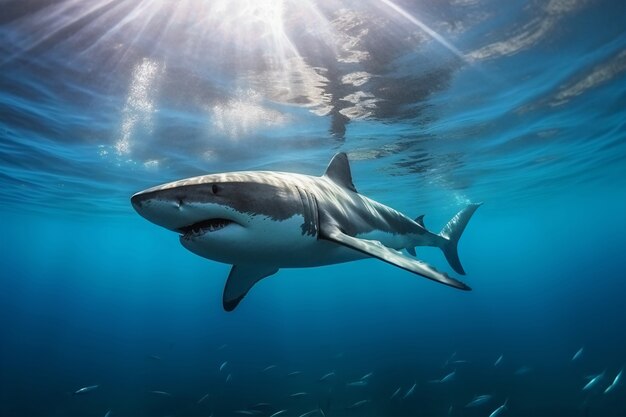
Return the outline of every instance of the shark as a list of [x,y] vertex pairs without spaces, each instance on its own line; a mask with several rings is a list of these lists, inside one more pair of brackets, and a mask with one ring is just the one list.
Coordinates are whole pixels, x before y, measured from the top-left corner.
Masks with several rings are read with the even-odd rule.
[[458,212],[437,234],[426,229],[422,215],[413,219],[358,192],[354,184],[347,154],[342,152],[334,156],[321,176],[272,171],[243,171],[211,174],[184,179],[149,188],[131,196],[131,204],[140,215],[151,222],[178,234],[181,245],[196,255],[215,261],[232,265],[223,290],[223,309],[232,312],[256,283],[284,268],[305,268],[375,258],[415,274],[448,286],[467,291],[469,286],[417,258],[415,248],[421,245],[440,248],[452,269],[462,275],[466,275],[458,256],[458,241],[468,222],[481,203],[470,204]]

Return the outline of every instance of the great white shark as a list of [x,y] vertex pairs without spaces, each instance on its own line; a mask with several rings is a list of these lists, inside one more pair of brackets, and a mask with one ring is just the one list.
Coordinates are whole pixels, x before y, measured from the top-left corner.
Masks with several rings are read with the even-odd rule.
[[[427,231],[421,215],[414,220],[391,208],[358,193],[353,182],[347,155],[339,152],[332,159],[323,175],[319,177],[292,173],[268,171],[247,171],[212,174],[174,181],[138,192],[131,197],[131,204],[141,216],[154,223],[179,234],[181,244],[195,254],[216,261],[233,265],[226,282],[223,294],[223,308],[231,312],[259,280],[274,274],[281,268],[311,267],[352,261],[373,257],[424,277],[461,290],[471,290],[466,284],[415,258],[415,246],[440,247],[451,267],[459,274],[465,274],[457,253],[458,241],[469,220],[480,204],[470,204],[455,215],[438,234]],[[401,253],[402,248],[412,256]]]

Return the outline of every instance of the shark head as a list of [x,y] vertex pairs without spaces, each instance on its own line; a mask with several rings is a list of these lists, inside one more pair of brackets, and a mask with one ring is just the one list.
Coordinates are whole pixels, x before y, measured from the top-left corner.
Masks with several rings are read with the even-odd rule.
[[245,213],[234,210],[236,200],[243,197],[232,184],[216,176],[209,175],[202,177],[198,177],[190,180],[171,182],[136,193],[131,198],[131,202],[135,210],[142,216],[153,223],[185,236],[199,236],[217,232],[230,227],[245,227],[249,218]]
[[267,221],[272,220],[280,221],[289,218],[301,210],[285,186],[279,180],[257,172],[239,172],[207,175],[164,184],[137,193],[131,197],[131,202],[135,210],[142,216],[153,223],[179,234],[182,245],[189,250],[201,256],[222,262],[232,263],[240,257],[248,242],[259,242],[259,236],[269,236]]

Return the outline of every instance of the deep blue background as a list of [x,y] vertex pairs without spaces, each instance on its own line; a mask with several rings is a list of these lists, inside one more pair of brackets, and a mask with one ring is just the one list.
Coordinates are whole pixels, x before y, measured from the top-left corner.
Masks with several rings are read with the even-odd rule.
[[[596,393],[580,395],[587,375],[608,370],[606,385],[623,364],[626,349],[623,260],[625,200],[607,192],[581,189],[576,195],[564,195],[513,208],[495,199],[482,206],[465,233],[460,249],[474,292],[456,292],[373,260],[306,270],[286,270],[258,284],[233,314],[221,310],[221,291],[228,267],[203,260],[183,250],[174,235],[151,226],[137,216],[110,218],[103,215],[81,218],[3,215],[2,228],[5,239],[2,250],[3,289],[0,300],[3,335],[1,350],[3,409],[5,414],[100,415],[110,408],[121,414],[179,414],[229,413],[261,401],[303,412],[329,400],[336,415],[350,414],[343,408],[361,399],[373,399],[373,405],[358,414],[446,413],[450,404],[460,407],[478,393],[493,393],[499,400],[510,396],[510,415],[586,413],[580,407],[584,396],[593,414],[618,415],[625,409],[620,386],[612,396]],[[442,364],[456,350],[458,358],[471,362],[457,367],[457,379],[444,387],[427,383],[451,371]],[[417,395],[401,402],[388,400],[397,387],[408,388],[417,381]],[[301,390],[314,393],[313,398],[294,405],[287,395]],[[82,386],[95,384],[102,386],[89,396],[73,397],[69,394]],[[371,385],[356,388],[343,385],[373,371]],[[225,359],[233,380],[226,384],[218,369]],[[325,385],[316,380],[333,369],[338,376]],[[173,398],[151,398],[149,390],[172,392]],[[427,252],[427,259],[443,265],[440,254]],[[571,363],[571,356],[584,345],[581,361]],[[194,403],[208,392],[212,398],[200,407]],[[521,377],[513,373],[524,365],[532,370]],[[500,354],[505,355],[500,368],[492,365]],[[284,376],[295,369],[304,374],[290,378]],[[273,363],[277,368],[260,372]]]

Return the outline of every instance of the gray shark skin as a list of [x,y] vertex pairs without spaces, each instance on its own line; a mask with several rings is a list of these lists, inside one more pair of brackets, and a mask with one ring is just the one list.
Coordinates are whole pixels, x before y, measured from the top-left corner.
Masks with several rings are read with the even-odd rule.
[[352,181],[350,167],[345,153],[339,153],[333,157],[324,175],[317,177],[299,174],[268,171],[248,171],[214,174],[185,179],[150,188],[131,196],[131,202],[136,211],[147,220],[179,234],[181,244],[195,254],[216,261],[233,265],[226,283],[223,296],[223,306],[226,311],[232,311],[256,282],[275,273],[281,268],[311,267],[346,262],[374,257],[429,279],[463,290],[471,290],[468,286],[427,264],[399,252],[404,249],[415,257],[415,246],[432,246],[441,248],[449,263],[456,272],[464,274],[457,252],[457,243],[469,220],[480,204],[470,204],[451,219],[439,234],[428,231],[423,224],[423,215],[414,220],[393,209],[359,194]]

